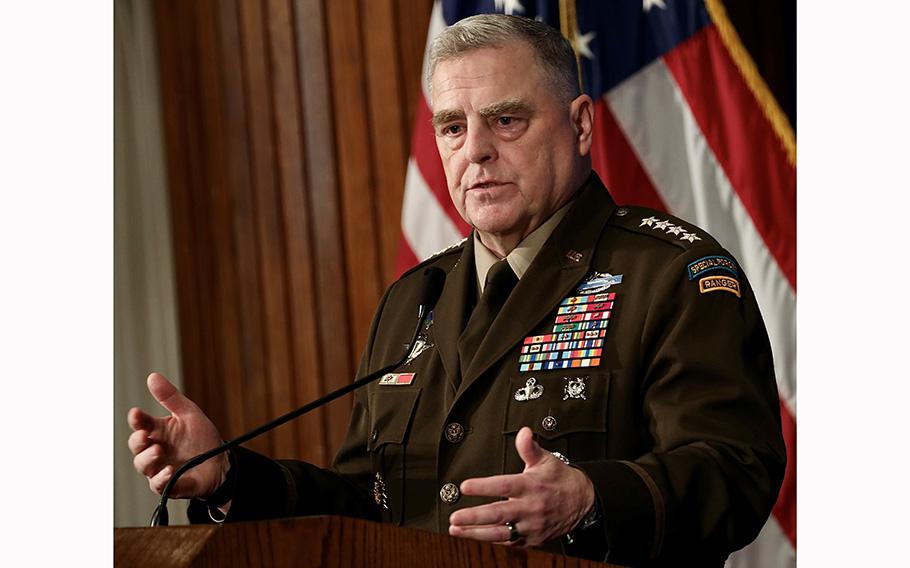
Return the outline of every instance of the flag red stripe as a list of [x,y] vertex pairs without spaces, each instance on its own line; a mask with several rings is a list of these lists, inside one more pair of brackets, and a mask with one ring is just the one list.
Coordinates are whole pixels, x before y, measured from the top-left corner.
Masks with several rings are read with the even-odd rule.
[[593,137],[592,157],[593,167],[609,189],[611,195],[617,203],[644,206],[667,212],[668,208],[659,195],[604,99],[600,99],[595,102],[595,125]]
[[432,114],[424,97],[418,97],[417,105],[415,112],[414,126],[412,139],[411,152],[424,179],[444,211],[463,235],[467,235],[470,231],[470,226],[462,219],[449,196],[443,167],[436,146],[435,137],[430,122]]
[[716,26],[707,27],[663,57],[674,77],[711,149],[753,221],[755,226],[792,287],[796,290],[796,172],[787,160],[784,149],[718,34]]
[[783,434],[787,452],[787,464],[783,483],[776,503],[773,510],[773,515],[794,548],[796,547],[796,422],[783,401],[780,403]]

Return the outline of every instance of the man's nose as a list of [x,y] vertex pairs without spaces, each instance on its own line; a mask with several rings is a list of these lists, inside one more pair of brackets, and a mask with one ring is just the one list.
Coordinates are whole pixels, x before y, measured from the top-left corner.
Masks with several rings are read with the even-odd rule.
[[464,146],[465,155],[466,159],[473,163],[483,163],[494,160],[498,157],[495,142],[495,137],[492,131],[484,124],[468,129]]

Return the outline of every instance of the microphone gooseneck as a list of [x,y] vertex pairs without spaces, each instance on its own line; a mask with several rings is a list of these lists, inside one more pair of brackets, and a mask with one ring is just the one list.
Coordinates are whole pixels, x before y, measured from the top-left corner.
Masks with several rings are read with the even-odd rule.
[[174,486],[180,477],[188,470],[201,464],[214,457],[346,394],[376,380],[390,371],[402,365],[407,358],[423,326],[427,315],[433,308],[440,297],[446,276],[443,270],[433,267],[424,269],[424,281],[419,299],[417,324],[401,359],[361,378],[299,408],[283,415],[250,431],[190,459],[177,468],[163,489],[159,503],[153,513],[150,526],[168,526],[167,501]]

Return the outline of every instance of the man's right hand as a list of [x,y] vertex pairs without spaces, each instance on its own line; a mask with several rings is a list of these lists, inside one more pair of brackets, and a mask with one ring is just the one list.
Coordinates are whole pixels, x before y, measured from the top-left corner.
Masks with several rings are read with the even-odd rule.
[[[148,389],[157,401],[170,412],[169,416],[156,418],[135,407],[128,412],[128,422],[133,431],[128,440],[129,447],[134,456],[134,468],[147,478],[152,491],[160,494],[177,467],[196,455],[222,444],[222,439],[216,427],[197,405],[183,395],[161,374],[153,373],[147,379]],[[213,458],[186,472],[172,490],[172,497],[185,498],[204,498],[213,493],[223,482],[230,467],[226,453]]]

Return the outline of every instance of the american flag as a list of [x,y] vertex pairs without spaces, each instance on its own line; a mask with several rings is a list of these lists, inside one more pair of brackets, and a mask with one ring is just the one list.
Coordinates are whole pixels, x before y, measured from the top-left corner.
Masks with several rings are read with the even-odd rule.
[[[766,324],[773,349],[788,462],[784,483],[773,513],[756,541],[730,557],[729,567],[796,566],[796,180],[794,131],[741,43],[719,0],[587,0],[448,0],[436,1],[431,18],[427,45],[445,27],[476,13],[497,12],[536,18],[562,30],[576,49],[585,91],[596,101],[593,165],[617,203],[643,205],[671,213],[705,228],[739,259],[752,284]],[[470,230],[451,204],[430,121],[426,84],[416,112],[401,220],[402,236],[397,268],[400,272],[467,235]]]

